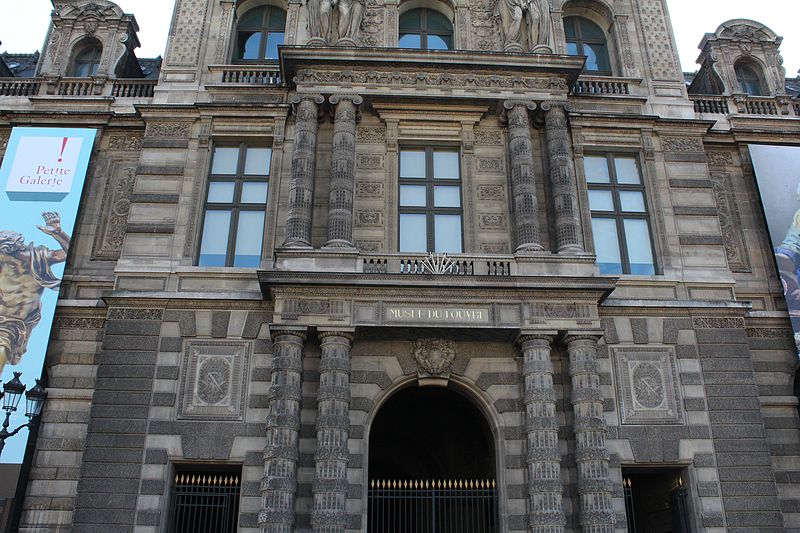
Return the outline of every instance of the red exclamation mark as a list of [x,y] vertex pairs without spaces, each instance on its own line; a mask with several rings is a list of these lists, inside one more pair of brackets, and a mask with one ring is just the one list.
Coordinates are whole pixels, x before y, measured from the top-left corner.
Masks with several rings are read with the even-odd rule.
[[63,162],[63,156],[66,146],[68,142],[68,138],[64,137],[62,141],[62,145],[59,159],[58,160],[59,163]]

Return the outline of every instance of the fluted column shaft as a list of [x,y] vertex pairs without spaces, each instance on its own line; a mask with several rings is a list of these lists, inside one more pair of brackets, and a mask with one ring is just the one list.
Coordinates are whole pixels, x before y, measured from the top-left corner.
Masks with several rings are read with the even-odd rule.
[[603,395],[601,390],[596,348],[597,338],[590,336],[568,336],[566,340],[570,362],[569,367],[572,389],[572,396],[571,400],[574,413],[574,426],[576,446],[576,462],[578,474],[578,486],[580,501],[580,514],[579,521],[582,533],[613,533],[615,525],[615,517],[612,505],[612,489],[609,473],[609,452],[606,446],[607,430],[603,414]]
[[328,240],[325,247],[353,247],[353,202],[355,182],[355,158],[356,126],[358,107],[363,101],[361,97],[356,95],[332,95],[329,100],[335,107],[334,130],[330,188],[328,218]]
[[524,397],[526,417],[527,458],[529,509],[529,533],[563,533],[565,522],[562,499],[561,458],[559,447],[558,422],[556,415],[556,396],[553,384],[553,367],[551,359],[551,346],[552,338],[547,336],[525,336],[520,339],[523,359]]
[[286,225],[286,234],[284,246],[297,247],[311,247],[311,229],[313,209],[313,198],[316,163],[316,152],[319,106],[325,101],[321,95],[305,94],[297,94],[292,99],[295,116],[295,133],[291,167],[291,177],[289,195],[289,207]]
[[312,518],[312,528],[315,533],[344,533],[347,522],[346,506],[347,492],[347,467],[349,456],[348,444],[349,434],[350,375],[350,354],[352,335],[341,332],[325,332],[319,334],[321,339],[320,381],[317,398],[318,404],[316,427],[317,433],[317,447],[315,456],[314,503]]
[[535,109],[535,104],[530,101],[504,101],[508,126],[508,142],[512,205],[512,213],[515,244],[517,252],[541,251],[543,249],[540,240],[536,191],[536,184],[533,169],[533,150],[530,135],[529,111]]
[[566,102],[544,103],[541,107],[545,112],[545,126],[548,151],[551,191],[554,209],[556,248],[558,253],[581,253],[585,251],[582,231],[575,168],[572,156],[572,148],[567,123],[567,113],[569,106]]
[[295,499],[297,491],[297,463],[299,455],[299,441],[302,363],[302,352],[306,334],[301,331],[273,331],[273,361],[266,435],[266,446],[264,452],[264,464],[265,470],[261,485],[262,509],[259,515],[259,525],[261,533],[290,533],[294,532],[295,516]]

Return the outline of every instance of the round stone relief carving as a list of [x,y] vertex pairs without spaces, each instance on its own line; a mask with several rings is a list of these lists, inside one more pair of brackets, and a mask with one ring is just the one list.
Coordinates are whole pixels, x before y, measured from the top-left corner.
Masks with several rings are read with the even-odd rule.
[[455,349],[453,341],[442,339],[418,339],[414,345],[414,357],[417,363],[420,373],[432,376],[445,376],[450,373],[455,357]]
[[664,403],[665,397],[664,383],[662,374],[659,368],[653,364],[648,362],[644,362],[639,364],[633,369],[632,378],[634,397],[635,401],[645,408],[652,409],[659,408]]
[[230,389],[231,366],[227,360],[219,357],[210,357],[201,362],[198,371],[197,394],[198,399],[209,405],[217,405],[224,402],[228,397]]

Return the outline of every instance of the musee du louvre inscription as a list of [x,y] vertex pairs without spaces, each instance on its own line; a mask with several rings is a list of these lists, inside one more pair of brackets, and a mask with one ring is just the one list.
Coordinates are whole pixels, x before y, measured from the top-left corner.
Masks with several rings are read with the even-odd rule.
[[461,307],[457,308],[440,306],[400,306],[388,305],[384,308],[386,323],[398,323],[421,322],[452,325],[463,324],[478,325],[491,323],[490,309],[486,307]]

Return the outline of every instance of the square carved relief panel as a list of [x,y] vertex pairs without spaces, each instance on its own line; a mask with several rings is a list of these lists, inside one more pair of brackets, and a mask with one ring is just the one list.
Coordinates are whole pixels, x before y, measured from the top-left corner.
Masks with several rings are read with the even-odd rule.
[[683,417],[681,412],[674,351],[672,347],[660,347],[639,346],[635,347],[611,347],[616,370],[617,392],[620,407],[621,423],[625,425],[650,424],[683,424]]
[[188,341],[184,350],[184,370],[181,382],[181,391],[179,407],[179,418],[228,419],[241,420],[243,413],[244,400],[246,393],[246,375],[252,351],[252,344],[247,342],[213,341]]

